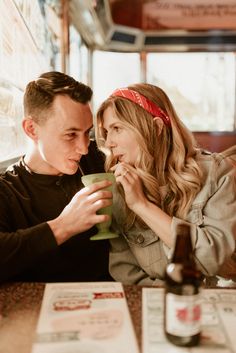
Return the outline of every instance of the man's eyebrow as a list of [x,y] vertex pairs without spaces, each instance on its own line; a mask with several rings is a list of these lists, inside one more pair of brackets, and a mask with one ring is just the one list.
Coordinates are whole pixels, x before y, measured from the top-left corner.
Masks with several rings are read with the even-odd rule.
[[81,129],[75,127],[72,127],[65,129],[65,131],[80,131]]
[[[68,128],[64,131],[68,132],[72,132],[83,131],[82,129],[75,127],[72,127]],[[93,127],[93,125],[92,125],[85,131],[88,131],[92,129]]]

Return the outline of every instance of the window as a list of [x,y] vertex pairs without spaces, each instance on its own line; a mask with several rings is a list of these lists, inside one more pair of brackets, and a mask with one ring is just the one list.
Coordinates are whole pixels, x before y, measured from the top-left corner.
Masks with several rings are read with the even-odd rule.
[[52,56],[52,49],[50,45],[49,35],[46,29],[46,23],[37,0],[14,1],[12,0],[0,0],[0,11],[1,15],[0,22],[0,162],[17,157],[24,152],[26,145],[26,137],[22,130],[21,123],[23,115],[23,92],[26,85],[30,80],[34,79],[43,72],[51,69],[50,63]]
[[179,116],[189,129],[193,131],[233,131],[235,126],[235,82],[236,78],[235,71],[235,53],[227,53],[153,53],[147,54],[147,82],[160,86],[169,96]]
[[125,53],[109,52],[95,51],[93,57],[93,71],[94,107],[95,112],[99,105],[117,88],[123,87],[135,83],[140,82],[140,65],[139,54],[135,53]]

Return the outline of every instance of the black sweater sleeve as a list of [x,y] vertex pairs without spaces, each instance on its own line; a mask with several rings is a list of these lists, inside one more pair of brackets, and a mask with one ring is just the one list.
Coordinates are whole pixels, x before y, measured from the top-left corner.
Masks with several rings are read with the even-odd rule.
[[12,184],[0,178],[0,281],[7,280],[19,274],[37,262],[41,255],[57,248],[57,244],[54,236],[50,228],[46,222],[31,226],[27,224],[28,217],[27,202],[23,197],[19,198],[17,194],[13,192]]
[[0,234],[0,282],[8,280],[26,270],[39,260],[41,256],[57,248],[57,244],[50,228],[47,223],[43,223],[26,229],[20,229],[14,232],[6,232],[1,229]]

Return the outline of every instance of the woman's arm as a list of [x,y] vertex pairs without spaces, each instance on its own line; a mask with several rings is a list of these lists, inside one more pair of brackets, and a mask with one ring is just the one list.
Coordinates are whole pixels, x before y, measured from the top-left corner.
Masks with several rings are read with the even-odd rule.
[[153,285],[163,285],[163,281],[159,279],[154,279],[150,278],[146,272],[141,268],[132,252],[131,251],[125,239],[120,234],[120,237],[115,239],[110,240],[111,247],[110,251],[109,260],[109,270],[111,275],[116,281],[120,281],[124,284],[129,284],[148,285],[152,286]]
[[127,204],[160,238],[163,242],[166,253],[169,259],[173,250],[173,246],[176,228],[179,223],[189,223],[191,230],[191,234],[195,252],[196,259],[203,273],[207,275],[213,275],[217,273],[219,269],[225,261],[233,252],[235,248],[236,224],[236,182],[235,169],[228,160],[216,156],[207,163],[207,172],[208,176],[204,185],[195,200],[193,206],[185,220],[175,217],[171,218],[159,208],[147,200],[143,194],[140,181],[136,173],[132,173],[132,166],[123,177],[123,171],[116,170],[119,180],[123,186]]

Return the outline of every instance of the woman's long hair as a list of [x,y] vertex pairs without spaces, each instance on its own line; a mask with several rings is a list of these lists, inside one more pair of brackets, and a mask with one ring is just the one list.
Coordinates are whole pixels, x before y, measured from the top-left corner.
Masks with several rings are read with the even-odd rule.
[[[105,167],[107,171],[115,164],[114,157],[111,152],[105,148],[105,138],[103,130],[103,116],[104,112],[108,107],[112,107],[115,114],[122,122],[125,126],[135,132],[141,153],[136,161],[134,166],[143,183],[143,189],[146,196],[150,201],[158,206],[171,216],[176,216],[184,219],[188,212],[194,199],[201,188],[202,184],[202,173],[200,167],[197,162],[196,157],[199,150],[192,134],[180,120],[175,111],[171,102],[163,90],[156,86],[148,84],[137,84],[127,87],[130,89],[136,91],[155,103],[170,117],[171,123],[171,127],[164,125],[159,133],[157,125],[152,116],[140,106],[122,97],[110,97],[102,103],[97,113],[96,132],[96,137],[98,146],[106,155]],[[127,222],[126,226],[131,226],[135,219],[134,213],[127,208]],[[168,193],[163,201],[160,191],[160,186],[167,186]]]

